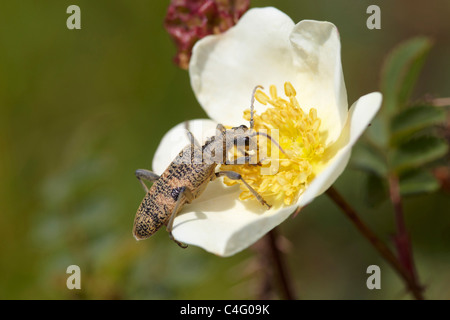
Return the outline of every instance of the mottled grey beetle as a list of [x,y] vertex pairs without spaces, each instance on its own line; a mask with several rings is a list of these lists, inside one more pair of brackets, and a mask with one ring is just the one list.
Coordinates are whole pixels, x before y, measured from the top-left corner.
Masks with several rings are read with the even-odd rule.
[[[235,146],[244,146],[242,151],[243,156],[237,159],[237,164],[249,163],[252,156],[248,154],[251,149],[255,149],[257,145],[250,143],[251,138],[261,134],[270,139],[284,153],[282,149],[267,133],[253,131],[254,96],[257,89],[262,87],[257,85],[252,92],[251,107],[250,129],[244,125],[227,129],[221,124],[217,124],[216,135],[209,138],[203,146],[198,143],[191,133],[187,131],[191,143],[184,148],[160,176],[150,171],[143,169],[136,170],[135,174],[145,190],[146,194],[136,213],[133,229],[133,235],[138,240],[146,239],[156,232],[161,226],[165,224],[171,239],[183,248],[187,247],[173,238],[172,231],[174,219],[185,204],[190,203],[201,195],[208,183],[218,177],[225,176],[233,180],[240,180],[252,193],[259,202],[268,208],[272,207],[242,178],[239,173],[232,171],[216,171],[216,166],[225,163],[229,164],[227,157],[229,150]],[[143,180],[154,182],[149,190]]]

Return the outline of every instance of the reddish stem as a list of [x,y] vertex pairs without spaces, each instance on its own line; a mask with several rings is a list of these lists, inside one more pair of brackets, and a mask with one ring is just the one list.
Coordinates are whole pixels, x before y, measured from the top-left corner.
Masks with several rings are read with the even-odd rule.
[[339,193],[334,187],[330,187],[326,193],[341,209],[343,213],[344,213],[360,232],[373,246],[380,254],[397,272],[401,276],[416,299],[423,300],[422,289],[417,283],[415,278],[411,276],[407,268],[398,260],[394,254],[384,242],[379,239],[376,235],[359,217],[357,213]]
[[288,269],[277,244],[278,235],[275,227],[266,236],[268,245],[269,247],[276,276],[278,279],[284,299],[291,300],[296,300],[296,295],[293,287],[291,278]]
[[394,242],[397,250],[398,256],[400,262],[405,268],[408,272],[411,279],[412,279],[416,286],[420,288],[420,286],[418,283],[418,279],[413,257],[412,251],[412,247],[409,235],[406,228],[403,211],[402,201],[400,193],[398,178],[394,175],[392,173],[389,177],[389,188],[391,201],[393,205],[394,209],[394,218],[396,226],[397,233],[394,237]]

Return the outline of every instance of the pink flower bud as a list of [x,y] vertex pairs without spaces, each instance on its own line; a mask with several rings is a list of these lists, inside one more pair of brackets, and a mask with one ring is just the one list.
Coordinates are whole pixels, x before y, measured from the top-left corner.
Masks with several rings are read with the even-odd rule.
[[169,5],[164,24],[166,29],[173,40],[177,48],[177,53],[173,61],[180,67],[184,69],[188,68],[192,48],[197,41],[210,34],[217,34],[225,31],[237,23],[239,19],[249,8],[250,4],[250,0],[171,0],[171,4]]

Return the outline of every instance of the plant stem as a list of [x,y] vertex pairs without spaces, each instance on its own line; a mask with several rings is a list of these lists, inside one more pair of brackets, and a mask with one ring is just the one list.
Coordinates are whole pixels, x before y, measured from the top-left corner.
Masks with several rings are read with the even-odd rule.
[[420,287],[418,284],[418,279],[412,253],[412,247],[409,235],[406,228],[405,223],[401,198],[398,179],[393,173],[389,177],[389,189],[391,201],[393,205],[394,209],[394,218],[396,226],[397,232],[394,238],[399,260],[401,264],[405,267],[408,272],[410,277],[417,286]]
[[415,298],[419,300],[423,300],[422,289],[416,282],[414,278],[410,274],[406,268],[402,265],[394,254],[384,242],[379,239],[376,235],[359,217],[357,213],[339,193],[334,187],[330,187],[326,192],[329,197],[341,208],[343,212],[350,220],[360,232],[374,247],[380,254],[397,272],[405,282],[407,286]]
[[296,300],[296,295],[294,289],[292,285],[293,283],[289,274],[288,269],[277,244],[278,235],[275,227],[266,235],[266,239],[271,257],[273,268],[276,274],[282,293],[284,299],[291,300]]

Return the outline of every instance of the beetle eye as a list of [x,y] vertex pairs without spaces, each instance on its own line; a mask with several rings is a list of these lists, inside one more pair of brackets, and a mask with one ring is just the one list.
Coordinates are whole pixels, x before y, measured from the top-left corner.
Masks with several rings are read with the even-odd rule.
[[240,124],[239,129],[248,129],[246,125],[241,125]]

